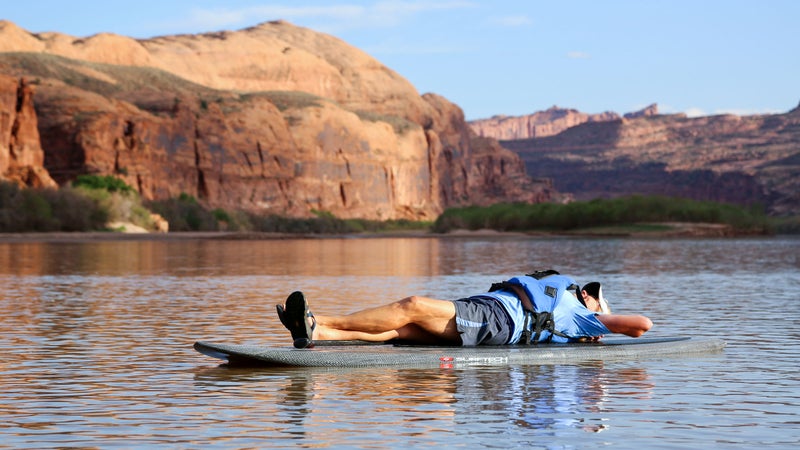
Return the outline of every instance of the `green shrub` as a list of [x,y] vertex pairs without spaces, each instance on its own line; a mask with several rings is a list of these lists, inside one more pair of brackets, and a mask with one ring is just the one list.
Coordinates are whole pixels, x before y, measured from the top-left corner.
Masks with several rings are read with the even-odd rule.
[[153,229],[153,221],[150,215],[150,211],[143,205],[141,199],[136,191],[122,180],[112,176],[80,175],[71,183],[74,189],[93,201],[99,208],[105,212],[106,222],[124,222],[131,223],[146,229]]
[[224,209],[218,208],[212,211],[212,215],[217,221],[230,222],[231,222],[231,218],[229,214]]
[[148,204],[149,208],[163,217],[170,225],[170,231],[215,231],[219,230],[218,222],[212,213],[204,208],[192,195],[182,193],[176,198],[160,201],[151,202]]
[[385,122],[392,126],[396,134],[402,134],[419,126],[413,122],[399,116],[382,114],[374,112],[362,110],[355,111],[355,113],[362,121],[379,122]]
[[122,180],[113,176],[79,175],[72,183],[72,187],[81,187],[89,189],[102,190],[110,192],[135,193],[136,191]]
[[69,187],[63,187],[59,189],[48,189],[40,191],[50,204],[53,212],[53,216],[58,219],[60,231],[78,232],[82,231],[101,230],[109,220],[109,212],[78,191]]
[[792,216],[786,217],[775,218],[771,220],[771,225],[777,234],[800,234],[800,216]]
[[251,94],[245,94],[240,97],[244,100],[248,100],[253,97],[263,97],[267,99],[277,107],[282,112],[294,108],[320,107],[325,100],[321,97],[306,92],[296,91],[265,91]]
[[427,222],[418,222],[406,220],[395,220],[383,221],[363,219],[338,219],[332,213],[325,211],[311,211],[317,217],[311,218],[289,218],[276,215],[261,216],[257,215],[250,215],[250,223],[253,231],[298,234],[344,234],[368,232],[377,232],[407,230],[429,230],[431,223]]
[[94,202],[80,193],[70,188],[54,189],[40,189],[28,188],[20,189],[15,183],[0,182],[0,232],[39,232],[62,231],[87,231],[101,229],[107,218],[106,213]]
[[249,215],[241,211],[236,211],[230,212],[221,208],[217,208],[210,212],[217,222],[218,229],[221,229],[229,231],[250,231],[253,227]]

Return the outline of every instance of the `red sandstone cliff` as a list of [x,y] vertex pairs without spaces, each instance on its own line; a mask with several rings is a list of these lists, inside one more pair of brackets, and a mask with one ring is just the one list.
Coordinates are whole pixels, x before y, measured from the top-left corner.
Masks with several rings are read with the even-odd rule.
[[368,55],[335,38],[281,22],[267,23],[240,31],[161,37],[142,41],[105,33],[81,39],[56,33],[31,34],[8,22],[0,22],[0,73],[30,80],[35,87],[36,115],[22,122],[39,130],[44,167],[62,184],[83,173],[114,174],[138,189],[145,199],[162,199],[189,192],[211,207],[240,208],[262,213],[307,216],[313,209],[328,211],[339,217],[432,219],[448,206],[506,201],[539,201],[548,199],[552,188],[548,182],[530,180],[518,155],[477,137],[469,130],[459,107],[431,93],[421,97],[410,83]]
[[23,185],[38,187],[53,187],[57,185],[44,168],[44,153],[40,144],[36,115],[32,99],[33,92],[30,86],[23,80],[0,75],[0,179],[7,179]]

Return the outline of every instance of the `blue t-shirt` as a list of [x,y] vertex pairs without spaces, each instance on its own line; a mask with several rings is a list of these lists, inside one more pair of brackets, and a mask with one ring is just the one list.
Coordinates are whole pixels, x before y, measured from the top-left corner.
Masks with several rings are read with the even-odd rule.
[[[611,333],[605,325],[596,318],[597,314],[583,306],[571,292],[565,290],[559,299],[553,312],[553,317],[555,324],[555,329],[575,339],[583,337],[590,337],[599,336]],[[521,301],[514,295],[507,291],[496,291],[480,295],[480,297],[489,297],[498,300],[507,312],[514,324],[514,329],[509,344],[514,344],[520,341],[524,325],[524,312]],[[551,342],[569,342],[567,338],[554,335]],[[543,339],[547,337],[550,333],[544,333]]]

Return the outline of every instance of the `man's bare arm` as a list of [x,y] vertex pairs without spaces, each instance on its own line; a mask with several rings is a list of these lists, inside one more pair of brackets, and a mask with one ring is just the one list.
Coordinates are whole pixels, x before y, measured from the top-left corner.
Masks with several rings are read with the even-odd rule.
[[627,315],[601,314],[596,316],[611,332],[624,334],[633,337],[639,337],[651,328],[653,324],[649,318],[641,315]]

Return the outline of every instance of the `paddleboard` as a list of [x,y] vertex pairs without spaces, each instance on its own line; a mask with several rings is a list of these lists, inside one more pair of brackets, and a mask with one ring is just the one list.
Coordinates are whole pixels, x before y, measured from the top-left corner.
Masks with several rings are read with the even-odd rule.
[[414,346],[385,343],[376,344],[357,341],[316,341],[314,348],[273,347],[233,344],[221,344],[199,341],[194,344],[194,349],[202,354],[225,361],[231,366],[300,367],[370,367],[383,366],[438,367],[492,366],[505,365],[528,365],[653,358],[718,352],[724,350],[725,342],[719,339],[697,339],[686,337],[670,338],[629,338],[607,339],[592,343],[546,344],[533,345],[460,347],[452,346]]

